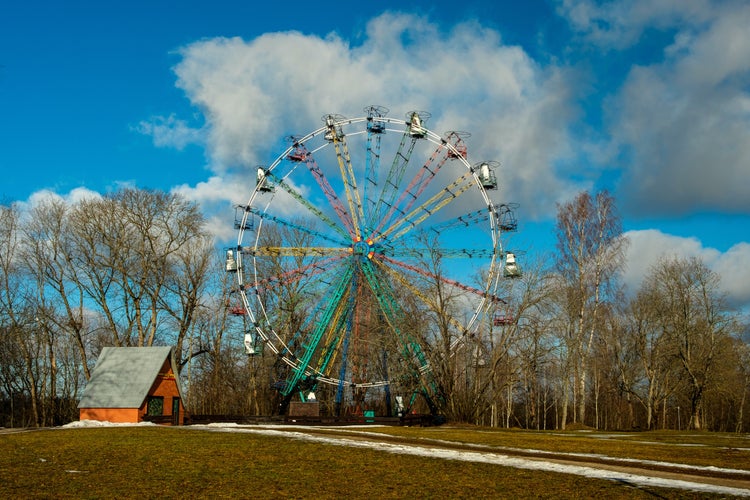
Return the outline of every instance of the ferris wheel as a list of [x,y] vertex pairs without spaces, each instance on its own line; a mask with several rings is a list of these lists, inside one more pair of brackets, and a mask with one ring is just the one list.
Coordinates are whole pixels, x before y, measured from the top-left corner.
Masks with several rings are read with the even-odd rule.
[[295,398],[305,401],[327,393],[339,408],[349,402],[359,403],[378,390],[407,396],[422,394],[433,412],[440,394],[431,362],[438,341],[452,350],[481,327],[481,318],[494,306],[499,280],[518,272],[512,255],[502,249],[501,234],[516,228],[507,225],[511,205],[495,203],[488,192],[497,189],[496,162],[469,163],[465,132],[451,131],[439,136],[425,126],[431,115],[423,110],[406,113],[404,119],[387,117],[388,110],[381,106],[368,106],[363,117],[349,118],[330,113],[322,117],[323,126],[305,135],[289,137],[287,147],[270,164],[258,167],[256,185],[246,205],[238,206],[234,224],[238,230],[237,246],[227,251],[227,271],[235,273],[246,322],[245,344],[248,354],[272,353],[277,360],[273,383],[282,397],[282,407]]

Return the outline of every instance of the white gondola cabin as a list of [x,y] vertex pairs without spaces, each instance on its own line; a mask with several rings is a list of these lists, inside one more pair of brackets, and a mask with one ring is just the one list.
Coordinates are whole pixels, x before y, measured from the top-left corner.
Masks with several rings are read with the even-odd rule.
[[258,167],[257,172],[256,184],[258,191],[265,192],[269,192],[273,191],[273,187],[269,183],[267,174],[266,170],[262,167]]
[[521,271],[516,261],[516,256],[512,253],[507,253],[503,270],[503,276],[510,278],[517,278],[521,276]]
[[247,332],[244,336],[244,345],[246,354],[250,356],[260,355],[263,351],[263,345],[261,340],[260,342],[256,333]]
[[497,182],[495,174],[492,169],[490,163],[486,162],[482,162],[479,167],[478,172],[481,184],[486,189],[497,189]]
[[409,120],[408,127],[408,131],[411,136],[417,138],[423,138],[426,134],[426,130],[423,126],[422,119],[417,111],[411,113]]
[[343,133],[341,127],[337,126],[336,121],[336,117],[333,115],[326,115],[324,119],[326,127],[328,128],[324,136],[324,139],[330,142],[334,142],[334,140],[339,140],[343,137]]
[[238,269],[238,265],[236,259],[235,259],[233,250],[228,250],[226,253],[226,272],[236,272]]

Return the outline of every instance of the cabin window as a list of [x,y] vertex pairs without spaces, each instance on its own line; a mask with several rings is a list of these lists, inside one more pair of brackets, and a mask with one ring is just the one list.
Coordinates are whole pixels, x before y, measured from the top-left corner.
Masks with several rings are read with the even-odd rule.
[[160,396],[149,396],[147,403],[147,415],[153,416],[162,415],[164,414],[164,398]]

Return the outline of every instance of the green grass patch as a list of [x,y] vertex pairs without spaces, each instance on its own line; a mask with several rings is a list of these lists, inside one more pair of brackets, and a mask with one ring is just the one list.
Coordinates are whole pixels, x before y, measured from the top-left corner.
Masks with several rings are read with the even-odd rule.
[[[549,472],[530,471],[495,465],[387,453],[379,450],[352,448],[244,433],[212,432],[187,428],[147,427],[115,427],[111,428],[57,429],[0,435],[0,498],[369,498],[609,498],[616,497],[639,498],[705,498],[711,495],[659,488],[639,488],[617,482]],[[510,431],[440,428],[381,428],[367,429],[413,437],[530,448],[604,451],[605,442],[576,436]],[[635,452],[645,446],[635,441],[622,440]],[[681,459],[703,448],[690,447],[682,450]],[[722,455],[714,448],[717,460]]]

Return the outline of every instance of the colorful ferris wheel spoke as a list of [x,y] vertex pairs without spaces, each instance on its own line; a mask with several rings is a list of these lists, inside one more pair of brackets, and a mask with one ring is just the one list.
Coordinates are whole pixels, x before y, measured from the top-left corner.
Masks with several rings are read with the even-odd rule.
[[364,219],[367,225],[364,229],[364,233],[368,234],[372,232],[374,219],[374,201],[371,197],[371,191],[373,187],[378,185],[380,167],[382,136],[386,130],[386,124],[380,118],[386,115],[388,111],[386,108],[379,106],[370,106],[364,109],[367,114],[367,119],[366,126],[367,136],[365,160],[365,177],[362,190],[363,192],[363,205]]
[[[355,273],[352,278],[347,296],[342,298],[335,318],[325,340],[317,368],[317,372],[324,376],[328,376],[336,363],[339,354],[342,362],[340,365],[345,371],[346,366],[345,362],[348,354],[348,341],[352,330],[353,322],[353,318],[351,313],[354,309],[354,301],[356,296],[357,282],[357,274]],[[340,377],[342,381],[344,377]]]
[[429,369],[429,364],[420,344],[406,331],[399,326],[406,323],[403,312],[398,302],[395,298],[395,293],[389,288],[387,280],[382,279],[372,263],[368,261],[362,265],[363,274],[380,306],[385,318],[396,337],[401,347],[401,353],[405,361],[414,367],[429,388],[433,388],[435,384]]
[[330,217],[317,207],[283,179],[275,177],[271,171],[266,177],[274,180],[276,185],[280,187],[295,200],[298,202],[318,219],[323,222],[329,227],[345,238],[351,238],[353,234],[353,228],[347,215],[336,212],[344,224],[344,228]]
[[286,382],[286,386],[282,393],[285,397],[294,392],[302,379],[309,373],[309,366],[313,359],[325,332],[331,326],[331,321],[339,307],[341,297],[345,294],[352,271],[351,267],[347,267],[346,272],[342,274],[335,288],[331,299],[321,304],[322,308],[320,317],[308,335],[303,340],[298,349],[294,349],[297,365],[293,369],[290,377]]
[[437,234],[443,234],[445,231],[478,227],[482,224],[488,223],[491,217],[486,208],[455,216],[449,219],[443,220],[430,225],[423,228],[423,231],[431,231]]
[[349,212],[354,228],[354,237],[361,240],[361,229],[364,219],[364,215],[362,203],[357,186],[356,178],[352,164],[345,136],[339,132],[336,124],[333,120],[333,116],[326,117],[326,123],[329,127],[329,131],[331,139],[336,155],[347,201],[349,206]]
[[269,291],[281,287],[290,285],[304,279],[309,279],[324,273],[330,273],[332,268],[334,270],[344,257],[340,256],[334,256],[319,261],[315,261],[298,267],[284,270],[275,275],[273,274],[252,283],[250,287],[258,291]]
[[471,173],[467,172],[434,195],[418,207],[398,220],[384,231],[373,238],[374,242],[384,238],[388,238],[390,234],[398,230],[390,239],[395,240],[412,230],[418,227],[423,221],[432,216],[465,193],[473,186],[473,181]]
[[400,191],[400,187],[402,183],[403,177],[417,142],[417,137],[410,135],[406,129],[403,133],[400,144],[391,164],[377,200],[373,214],[373,220],[381,220],[385,219],[384,210],[390,211],[395,205],[395,201]]
[[263,212],[253,207],[251,207],[246,210],[262,220],[270,221],[277,224],[282,225],[291,229],[305,233],[325,240],[343,246],[347,245],[346,241],[324,233],[303,225],[290,221],[285,218],[273,215],[273,214]]
[[[399,285],[410,291],[415,296],[419,298],[431,311],[438,311],[440,307],[435,298],[427,295],[420,287],[416,286],[415,282],[408,274],[399,272],[395,269],[381,264],[384,271],[392,277],[394,281],[399,283]],[[432,276],[423,273],[422,278],[429,277],[442,281],[448,285],[455,286],[463,290],[482,295],[482,291],[475,289],[467,289],[462,284],[440,277]],[[467,327],[457,319],[451,316],[447,318],[449,323],[454,329],[456,336],[464,336],[467,332]]]
[[465,292],[470,296],[481,298],[480,305],[470,319],[463,322],[452,316],[447,317],[447,322],[452,328],[450,344],[452,349],[459,345],[463,339],[476,334],[481,325],[477,320],[481,314],[486,314],[494,310],[497,303],[505,303],[504,300],[492,294],[486,289],[482,290],[445,277],[433,274],[406,264],[390,260],[389,263],[396,265],[389,267],[384,262],[380,264],[404,289],[408,289],[414,296],[419,298],[428,308],[434,311],[439,311],[441,307],[436,301],[425,293],[417,284],[429,283],[434,285],[437,281],[456,289]]
[[255,256],[298,256],[302,257],[307,256],[325,256],[350,254],[352,250],[351,246],[345,247],[298,247],[276,246],[256,246],[243,248],[243,253]]
[[[394,204],[377,229],[379,231],[387,221],[391,221],[396,212],[402,215],[406,214],[420,197],[425,190],[436,177],[448,160],[458,158],[461,150],[465,152],[465,147],[462,147],[462,139],[458,132],[449,132],[442,142],[437,146],[432,154],[417,172],[413,178],[403,191],[396,203]],[[401,207],[405,200],[405,205]]]
[[495,301],[501,301],[503,300],[490,293],[490,286],[483,289],[476,288],[453,279],[437,274],[431,272],[423,268],[393,259],[386,256],[380,256],[383,262],[387,263],[411,274],[416,278],[427,279],[433,283],[438,281],[474,295],[478,297],[485,298]]
[[351,213],[347,211],[343,203],[337,195],[335,190],[315,160],[313,153],[308,151],[304,144],[296,143],[294,152],[287,157],[292,161],[303,161],[327,199],[330,206],[334,211],[343,225],[347,228],[349,235],[353,237],[356,232],[357,225]]
[[[443,144],[439,144],[430,157],[415,174],[409,183],[402,191],[398,199],[394,201],[396,191],[393,192],[394,196],[391,201],[385,204],[388,208],[387,213],[382,217],[380,222],[372,233],[377,233],[389,222],[396,216],[406,214],[414,203],[420,196],[424,190],[440,169],[448,158],[447,151]],[[438,163],[434,165],[436,158],[442,154],[442,157]]]

